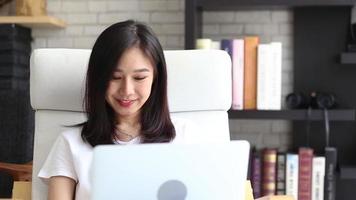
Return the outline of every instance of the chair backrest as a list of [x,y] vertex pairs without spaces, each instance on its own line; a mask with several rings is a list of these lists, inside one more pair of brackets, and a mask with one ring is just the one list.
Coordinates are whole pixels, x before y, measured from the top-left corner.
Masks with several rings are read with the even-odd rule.
[[[85,121],[85,116],[82,107],[86,69],[91,51],[82,49],[37,49],[32,53],[31,60],[30,93],[32,106],[35,111],[35,126],[32,198],[38,200],[46,199],[47,187],[37,176],[39,170],[43,164],[57,135],[66,128],[65,125],[71,125]],[[177,50],[164,52],[167,61],[168,79],[168,98],[171,115],[189,119],[198,125],[201,130],[201,141],[226,141],[230,140],[227,111],[231,105],[231,59],[225,51],[217,50]]]

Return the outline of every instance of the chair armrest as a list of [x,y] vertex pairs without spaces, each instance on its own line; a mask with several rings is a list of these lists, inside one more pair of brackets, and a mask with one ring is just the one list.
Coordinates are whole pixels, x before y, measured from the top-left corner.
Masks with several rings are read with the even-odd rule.
[[17,164],[0,162],[0,171],[7,173],[13,177],[14,181],[31,181],[32,179],[32,162],[23,164]]

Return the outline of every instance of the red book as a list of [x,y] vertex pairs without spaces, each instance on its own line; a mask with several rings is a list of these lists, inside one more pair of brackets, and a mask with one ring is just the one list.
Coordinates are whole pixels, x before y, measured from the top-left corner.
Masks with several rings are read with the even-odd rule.
[[313,149],[304,147],[300,147],[302,148],[299,148],[299,164],[298,185],[298,200],[311,200],[312,196],[312,171],[313,153]]
[[262,196],[275,195],[276,187],[276,171],[277,153],[277,149],[272,149],[266,148],[268,149],[264,149],[262,154],[263,158],[262,171]]

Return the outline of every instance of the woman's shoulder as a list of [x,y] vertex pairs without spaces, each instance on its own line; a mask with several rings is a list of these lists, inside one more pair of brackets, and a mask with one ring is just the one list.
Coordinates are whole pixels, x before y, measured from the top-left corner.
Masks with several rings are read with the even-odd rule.
[[76,126],[74,127],[68,127],[60,133],[59,137],[63,138],[63,139],[69,143],[82,143],[83,141],[81,136],[82,126]]
[[59,138],[65,141],[63,142],[66,143],[73,153],[75,152],[79,152],[91,150],[92,149],[91,145],[83,140],[82,135],[81,137],[82,126],[77,126],[79,127],[71,127],[67,128],[62,132],[60,133]]

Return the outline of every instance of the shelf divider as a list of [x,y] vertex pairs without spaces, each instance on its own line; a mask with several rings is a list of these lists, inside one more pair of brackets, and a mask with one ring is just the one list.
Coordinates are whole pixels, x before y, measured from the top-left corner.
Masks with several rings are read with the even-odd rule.
[[[300,121],[307,120],[307,115],[308,109],[301,109],[299,110],[229,110],[228,113],[230,119],[265,119],[263,120],[270,119],[291,120]],[[328,110],[329,118],[330,121],[355,121],[355,109],[334,109],[332,110]],[[324,114],[323,110],[312,110],[310,120],[316,121],[324,119]]]
[[220,1],[212,0],[198,0],[196,5],[204,10],[234,10],[250,8],[252,9],[261,8],[286,8],[291,7],[289,8],[304,6],[353,6],[356,2],[355,0],[267,0],[269,1],[263,0],[218,0]]
[[341,54],[341,64],[356,64],[356,52],[344,52],[342,53]]

